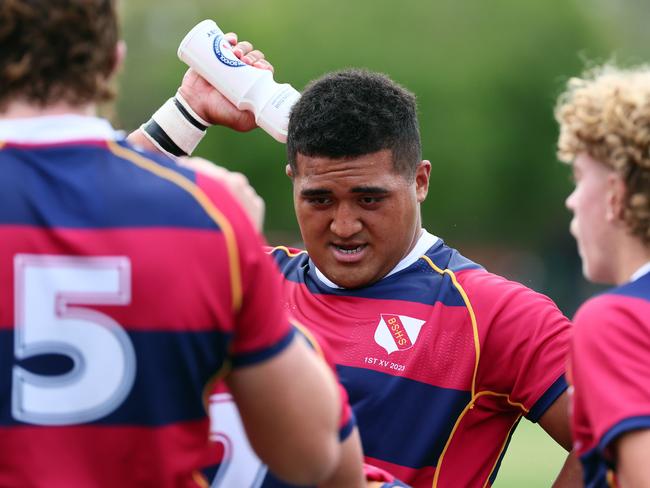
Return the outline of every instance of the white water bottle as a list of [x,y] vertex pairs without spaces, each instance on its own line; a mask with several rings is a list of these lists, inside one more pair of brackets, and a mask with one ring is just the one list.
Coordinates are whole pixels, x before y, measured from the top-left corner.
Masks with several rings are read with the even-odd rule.
[[178,57],[196,71],[238,108],[251,111],[255,114],[256,124],[280,142],[286,142],[289,116],[291,108],[300,97],[300,93],[288,84],[279,84],[275,82],[271,71],[250,66],[239,60],[232,51],[232,46],[214,21],[204,20],[195,26],[183,39],[178,49]]

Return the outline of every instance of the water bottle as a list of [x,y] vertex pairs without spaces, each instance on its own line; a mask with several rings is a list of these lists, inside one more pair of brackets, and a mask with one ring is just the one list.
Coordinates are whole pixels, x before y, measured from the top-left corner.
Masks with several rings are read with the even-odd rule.
[[213,20],[204,20],[195,26],[183,39],[178,49],[178,57],[197,72],[239,109],[248,110],[254,113],[257,125],[263,129],[278,141],[284,143],[287,137],[287,129],[290,111],[293,105],[300,98],[300,93],[288,84],[280,84],[275,82],[271,71],[250,66],[241,61],[234,55],[231,45],[221,30]]

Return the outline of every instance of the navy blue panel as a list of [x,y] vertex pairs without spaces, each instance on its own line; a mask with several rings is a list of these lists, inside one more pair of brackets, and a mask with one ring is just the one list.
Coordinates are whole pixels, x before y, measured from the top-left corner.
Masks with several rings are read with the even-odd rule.
[[428,466],[436,466],[439,457],[458,417],[471,399],[470,392],[443,388],[371,370],[337,365],[340,380],[347,390],[361,436],[365,455],[396,464],[416,469]]
[[[268,470],[259,488],[310,488],[309,486],[301,485],[300,486],[287,483],[277,478]],[[201,471],[207,480],[212,484],[221,464],[216,464],[202,469]],[[234,469],[234,467],[232,466],[225,465],[224,469]],[[241,487],[244,488],[251,488],[249,487]]]
[[583,479],[585,488],[611,488],[607,480],[607,474],[609,467],[600,456],[598,449],[594,448],[584,454],[580,457],[582,468]]
[[356,426],[356,417],[352,411],[350,418],[346,424],[340,427],[339,432],[339,441],[344,442],[353,431]]
[[648,301],[650,301],[650,273],[646,273],[644,276],[634,281],[605,292],[605,294],[610,294],[621,295],[629,297],[638,298]]
[[294,336],[294,329],[292,328],[281,340],[271,347],[258,351],[249,352],[244,354],[239,354],[232,356],[231,362],[234,367],[239,367],[246,366],[258,363],[268,359],[277,354],[287,347],[291,342]]
[[605,456],[605,452],[610,444],[617,438],[626,433],[631,431],[643,429],[650,429],[650,415],[645,415],[626,418],[615,425],[603,435],[597,447],[583,454],[580,458],[583,469],[583,478],[586,488],[609,488],[609,484],[607,481],[607,472],[615,467],[612,461]]
[[[205,213],[192,196],[175,184],[114,155],[106,148],[88,145],[63,146],[22,149],[9,147],[0,151],[0,164],[2,171],[0,178],[0,224],[30,225],[48,227],[89,228],[131,227],[162,227],[217,228],[216,224]],[[147,158],[161,166],[174,171],[194,182],[195,176],[193,172],[177,167],[171,160],[147,154]]]
[[546,411],[555,401],[568,387],[568,386],[564,373],[554,382],[538,400],[532,408],[531,408],[526,416],[527,419],[533,422],[537,422]]
[[17,362],[18,365],[34,374],[46,376],[55,376],[65,374],[71,371],[74,367],[74,361],[68,356],[61,354],[42,354],[44,355],[33,356]]
[[311,487],[303,485],[297,486],[299,485],[293,485],[278,479],[269,471],[266,476],[260,488],[317,488],[315,487]]
[[[206,414],[203,404],[203,390],[206,384],[220,368],[229,344],[229,335],[216,332],[139,332],[127,331],[135,350],[137,371],[133,388],[124,402],[115,412],[93,423],[104,425],[135,425],[158,426],[203,418]],[[0,426],[19,424],[12,418],[9,394],[11,390],[12,369],[14,365],[13,340],[13,330],[3,328],[0,332]]]
[[[424,259],[420,259],[407,268],[367,287],[355,289],[333,289],[323,284],[317,277],[307,254],[303,253],[292,257],[288,256],[285,251],[278,249],[272,253],[283,274],[288,280],[305,285],[312,294],[319,294],[350,297],[408,301],[431,305],[440,302],[447,306],[465,306],[463,299],[454,286],[449,275],[442,275],[433,269]],[[453,265],[456,271],[467,269],[481,269],[479,266],[463,257],[456,251],[446,246],[440,240],[425,254],[441,269],[449,268]]]

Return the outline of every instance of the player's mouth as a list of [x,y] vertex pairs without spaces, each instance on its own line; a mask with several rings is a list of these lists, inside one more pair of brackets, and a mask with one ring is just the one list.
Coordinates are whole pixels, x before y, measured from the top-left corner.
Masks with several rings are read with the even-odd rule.
[[367,245],[365,244],[340,244],[332,243],[330,246],[333,251],[334,257],[337,261],[344,263],[355,263],[360,261],[366,253]]

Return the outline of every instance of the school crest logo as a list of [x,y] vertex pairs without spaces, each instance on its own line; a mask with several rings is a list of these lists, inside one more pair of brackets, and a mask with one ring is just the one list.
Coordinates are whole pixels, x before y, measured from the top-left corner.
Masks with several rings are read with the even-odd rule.
[[386,350],[388,354],[409,349],[414,345],[420,333],[422,327],[426,321],[402,315],[381,314],[379,323],[376,329],[374,337],[375,341]]
[[213,42],[213,50],[218,60],[227,66],[234,68],[246,66],[246,64],[239,60],[232,51],[232,47],[227,39],[222,35],[217,35]]

